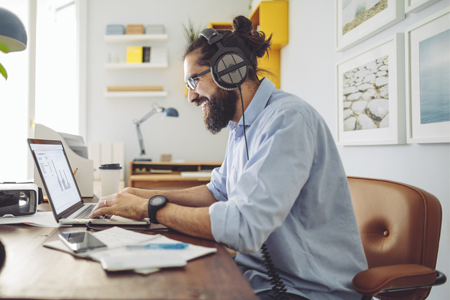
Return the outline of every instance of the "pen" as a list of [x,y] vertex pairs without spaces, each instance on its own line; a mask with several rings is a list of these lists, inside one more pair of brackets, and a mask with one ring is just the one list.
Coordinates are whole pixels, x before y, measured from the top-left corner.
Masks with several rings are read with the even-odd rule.
[[73,176],[74,175],[77,173],[78,169],[77,167],[73,172]]
[[133,249],[155,249],[174,250],[181,250],[186,248],[190,245],[186,243],[168,243],[166,244],[152,244],[132,245],[127,245],[126,248]]

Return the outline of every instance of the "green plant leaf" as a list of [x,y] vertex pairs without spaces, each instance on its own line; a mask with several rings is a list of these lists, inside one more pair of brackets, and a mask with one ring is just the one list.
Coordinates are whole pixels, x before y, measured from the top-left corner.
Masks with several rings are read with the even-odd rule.
[[188,25],[182,24],[183,28],[184,28],[186,41],[190,44],[194,42],[198,37],[198,36],[201,31],[202,27],[200,25],[199,29],[195,29],[194,25],[191,19],[189,17],[188,21]]
[[7,75],[6,69],[5,69],[1,63],[0,64],[0,72],[3,76],[5,79],[6,80],[8,76]]
[[10,49],[5,45],[1,43],[0,44],[0,51],[4,52],[5,53],[9,53],[10,51]]

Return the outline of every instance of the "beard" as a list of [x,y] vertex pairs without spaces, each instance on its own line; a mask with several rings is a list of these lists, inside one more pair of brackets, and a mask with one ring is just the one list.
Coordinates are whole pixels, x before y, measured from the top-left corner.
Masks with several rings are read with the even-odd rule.
[[207,104],[208,106],[203,116],[206,127],[211,133],[216,134],[220,132],[223,128],[227,126],[230,120],[232,120],[236,113],[236,106],[238,99],[238,94],[236,90],[228,91],[222,90],[221,88],[217,87],[216,91],[210,98]]

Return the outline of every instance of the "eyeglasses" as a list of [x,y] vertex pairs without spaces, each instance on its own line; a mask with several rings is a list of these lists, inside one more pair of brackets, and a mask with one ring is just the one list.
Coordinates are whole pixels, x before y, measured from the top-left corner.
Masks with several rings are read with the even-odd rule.
[[200,73],[196,74],[193,75],[188,78],[187,77],[186,86],[187,88],[193,91],[195,90],[197,83],[197,78],[211,71],[209,67],[208,69]]

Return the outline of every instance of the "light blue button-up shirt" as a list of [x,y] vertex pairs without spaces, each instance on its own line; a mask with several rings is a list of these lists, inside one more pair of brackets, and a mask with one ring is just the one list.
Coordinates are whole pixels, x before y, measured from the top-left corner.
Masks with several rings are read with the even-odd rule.
[[242,120],[237,124],[231,121],[228,126],[230,132],[225,159],[221,167],[214,170],[208,188],[218,201],[209,207],[213,237],[218,241],[238,251],[236,262],[256,293],[271,289],[260,249],[264,242],[267,246],[274,264],[290,293],[301,295],[312,300],[361,299],[351,285],[353,276],[368,267],[366,261],[354,213],[346,176],[334,141],[324,120],[311,106],[298,97],[276,89],[273,83],[265,77],[245,113],[246,132],[249,156],[247,161]]

